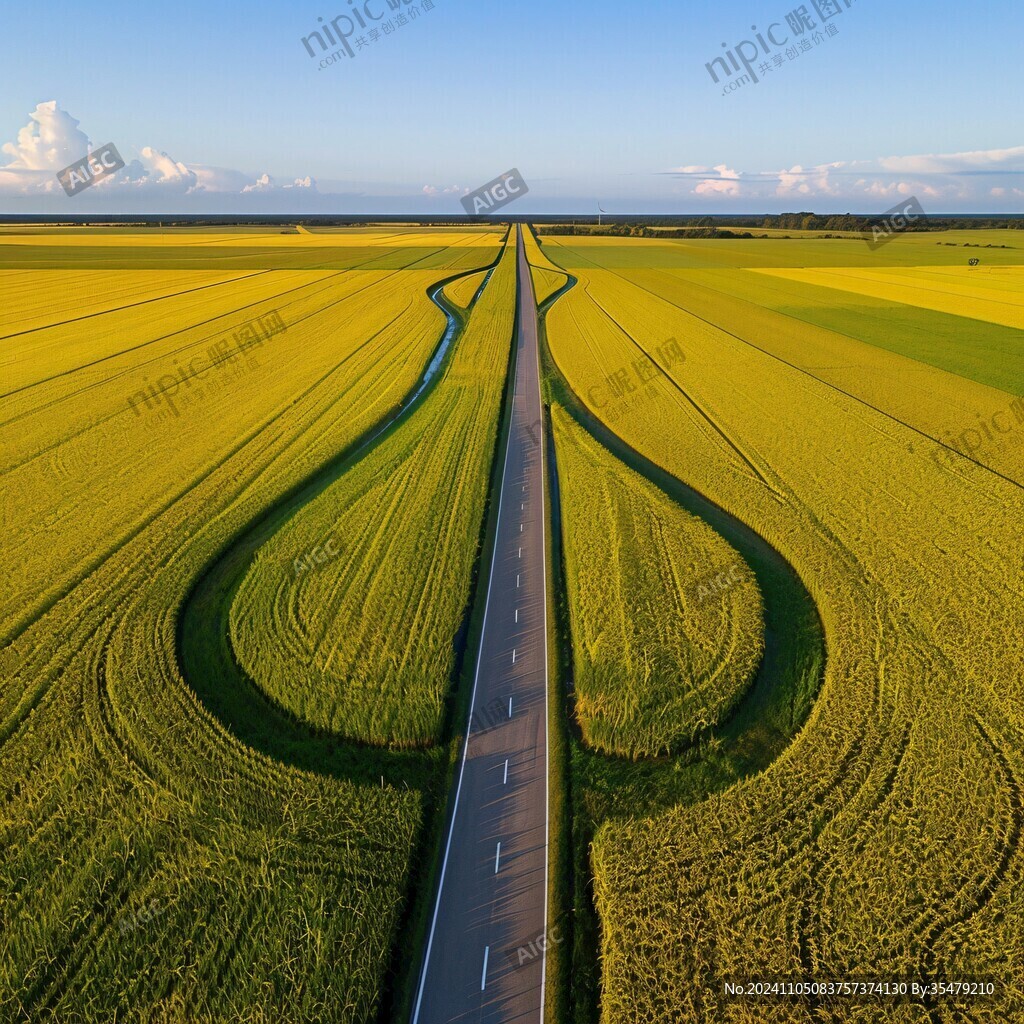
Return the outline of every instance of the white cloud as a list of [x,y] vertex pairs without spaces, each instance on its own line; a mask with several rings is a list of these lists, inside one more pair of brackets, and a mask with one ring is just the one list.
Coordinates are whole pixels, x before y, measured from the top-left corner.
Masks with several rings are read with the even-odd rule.
[[1007,164],[1024,165],[1024,145],[1010,148],[963,152],[951,154],[933,154],[886,157],[879,160],[880,166],[885,170],[900,173],[925,174],[953,174],[969,170],[1000,170]]
[[803,166],[798,164],[789,169],[776,172],[768,172],[762,177],[777,178],[778,183],[775,192],[776,196],[797,195],[813,195],[836,196],[841,193],[841,188],[830,176],[836,171],[847,166],[846,162],[838,161],[809,168],[805,170]]
[[718,195],[737,196],[741,193],[741,188],[738,181],[733,180],[711,179],[707,179],[698,183],[693,190],[694,194],[701,195]]
[[782,199],[800,200],[802,209],[810,209],[812,201],[827,200],[827,209],[871,209],[880,201],[916,196],[936,202],[979,204],[991,198],[1020,197],[1022,190],[1004,185],[1007,177],[1020,176],[1017,180],[1024,181],[1024,146],[970,152],[918,156],[888,157],[872,160],[838,161],[814,165],[795,164],[787,169],[750,173],[736,170],[721,162],[710,171],[702,165],[681,166],[665,172],[682,178],[701,177],[692,193],[709,198],[742,196],[747,201]]
[[718,173],[718,178],[708,177],[699,182],[693,190],[694,194],[702,196],[729,196],[733,197],[741,195],[740,173],[723,163],[717,165],[712,169]]
[[[0,150],[12,159],[0,168],[0,196],[20,195],[63,194],[55,173],[87,154],[92,147],[92,140],[78,127],[80,122],[52,100],[38,104],[30,116],[29,123],[19,130],[16,142],[5,143]],[[109,195],[113,190],[166,197],[170,195],[269,193],[291,190],[318,191],[313,177],[297,178],[287,184],[277,185],[268,173],[254,180],[251,176],[235,170],[186,164],[151,146],[143,146],[134,159],[124,150],[119,150],[127,165],[112,175],[96,182],[92,187]]]
[[468,193],[469,189],[458,185],[440,186],[428,185],[423,185],[422,194],[432,197],[436,196],[463,195]]
[[60,108],[55,100],[39,103],[31,114],[29,123],[18,131],[17,143],[4,143],[1,150],[13,158],[3,170],[58,171],[86,154],[90,148],[90,141],[87,135],[78,129],[79,121]]
[[282,185],[277,185],[269,174],[264,173],[253,183],[245,185],[241,190],[242,193],[260,192],[264,193],[278,190],[301,189],[317,190],[315,179],[309,176],[301,179],[296,178],[292,182]]

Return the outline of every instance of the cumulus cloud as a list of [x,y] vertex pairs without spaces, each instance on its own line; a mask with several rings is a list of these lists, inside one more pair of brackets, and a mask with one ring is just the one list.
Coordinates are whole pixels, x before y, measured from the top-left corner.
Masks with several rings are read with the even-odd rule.
[[3,143],[2,151],[12,157],[5,170],[47,171],[61,169],[86,154],[90,147],[89,137],[78,128],[80,122],[58,106],[55,100],[37,104],[36,109],[31,113],[29,123],[19,130],[16,143]]
[[[706,177],[697,184],[693,190],[694,194],[702,196],[726,196],[733,197],[741,195],[740,173],[724,164],[717,164],[713,169],[717,173],[717,177]],[[695,168],[682,173],[691,174],[701,173]]]
[[309,176],[301,179],[297,178],[291,182],[281,185],[276,184],[269,174],[265,173],[257,178],[255,182],[246,185],[241,189],[241,193],[259,192],[263,193],[272,192],[276,190],[305,189],[316,192],[316,180]]
[[691,193],[708,199],[743,196],[746,201],[793,198],[801,200],[804,208],[809,208],[812,201],[828,200],[828,208],[869,207],[881,200],[896,200],[914,195],[937,202],[979,203],[990,197],[1019,198],[1022,194],[1020,189],[1005,184],[1007,176],[1024,183],[1024,146],[948,154],[934,154],[834,162],[812,165],[796,164],[788,168],[755,172],[738,171],[723,163],[710,168],[703,165],[684,165],[663,172],[683,179],[698,179]]
[[[216,193],[243,195],[250,193],[277,193],[292,190],[316,193],[316,181],[309,176],[278,185],[268,173],[256,178],[235,170],[199,165],[188,165],[151,146],[142,146],[134,157],[121,148],[126,166],[111,176],[99,180],[92,187],[105,193],[152,195],[156,198]],[[0,196],[23,196],[63,194],[55,175],[58,171],[85,156],[94,147],[91,138],[79,128],[80,122],[59,106],[55,99],[38,104],[29,116],[29,122],[19,130],[16,141],[3,144],[0,151],[11,159],[0,167]]]
[[422,194],[431,197],[438,196],[463,195],[468,193],[469,189],[458,185],[438,186],[428,184],[423,186],[422,190]]
[[[777,196],[796,195],[809,195],[838,196],[842,190],[841,186],[834,180],[833,175],[847,166],[846,162],[839,161],[806,168],[800,165],[794,165],[791,169],[775,172],[778,182],[775,192]],[[773,173],[769,172],[761,177],[771,178]]]

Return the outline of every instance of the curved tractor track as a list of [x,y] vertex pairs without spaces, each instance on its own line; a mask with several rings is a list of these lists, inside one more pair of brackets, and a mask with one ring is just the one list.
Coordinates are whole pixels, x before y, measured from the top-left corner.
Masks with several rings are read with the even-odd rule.
[[[646,477],[689,512],[703,520],[741,554],[754,572],[765,603],[765,653],[751,687],[729,719],[707,733],[734,747],[747,746],[753,732],[767,749],[751,766],[751,772],[761,770],[775,760],[803,724],[824,674],[827,655],[822,624],[815,602],[793,566],[754,529],[637,451],[589,411],[557,364],[546,337],[546,314],[555,303],[578,283],[574,276],[566,273],[567,283],[544,302],[540,310],[543,355],[550,385],[550,397],[564,406],[580,426],[621,461]],[[648,761],[655,771],[678,758],[661,758]],[[626,762],[621,757],[594,754],[605,763]],[[553,485],[557,494],[557,478],[552,467]],[[802,684],[794,691],[791,684],[798,681]],[[639,764],[629,761],[631,771]]]
[[437,758],[423,751],[394,751],[364,745],[317,729],[293,716],[261,691],[236,660],[230,641],[229,618],[232,602],[259,549],[295,515],[370,452],[385,434],[401,425],[432,390],[466,327],[467,314],[446,299],[443,289],[456,280],[486,270],[493,273],[495,263],[447,277],[428,288],[428,295],[446,316],[447,326],[420,381],[393,412],[367,431],[243,527],[199,575],[183,604],[176,632],[176,655],[182,676],[210,712],[238,739],[274,760],[302,769],[338,778],[404,785],[425,782]]
[[[568,681],[561,696],[570,737],[569,821],[572,832],[567,870],[572,912],[565,919],[574,934],[566,946],[571,952],[559,969],[564,1004],[574,1020],[598,1020],[599,1008],[600,923],[594,902],[589,849],[601,821],[649,816],[683,802],[695,803],[767,768],[782,755],[806,720],[824,677],[827,655],[823,626],[816,604],[793,566],[751,527],[637,451],[590,412],[557,363],[547,339],[546,314],[555,303],[579,282],[574,276],[562,270],[568,280],[540,306],[541,350],[547,384],[546,401],[560,403],[580,426],[624,464],[641,473],[687,511],[703,520],[735,549],[754,572],[764,602],[765,652],[753,681],[729,717],[676,755],[635,761],[585,748],[576,719],[571,682],[571,644],[562,559],[560,503],[554,445],[548,430],[556,584],[561,594],[559,621],[562,675]],[[679,778],[689,780],[680,788]]]

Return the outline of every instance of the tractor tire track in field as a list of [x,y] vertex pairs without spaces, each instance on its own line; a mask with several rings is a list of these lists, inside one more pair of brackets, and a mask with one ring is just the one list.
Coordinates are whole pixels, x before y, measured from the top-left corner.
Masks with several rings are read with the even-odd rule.
[[[258,550],[298,512],[327,489],[356,462],[365,457],[382,436],[409,417],[438,379],[462,332],[466,315],[445,298],[443,289],[453,281],[481,271],[480,267],[446,277],[429,288],[428,295],[447,317],[446,329],[425,371],[405,400],[392,412],[246,524],[198,576],[182,606],[177,625],[177,656],[182,676],[209,711],[239,739],[277,761],[320,773],[330,764],[344,766],[328,773],[344,777],[350,769],[366,777],[382,777],[395,785],[404,785],[408,768],[423,763],[423,752],[379,750],[314,728],[271,700],[253,683],[236,660],[230,644],[229,615],[233,599]],[[504,249],[487,269],[494,270]]]
[[[275,412],[258,425],[226,454],[222,462],[201,473],[170,497],[167,502],[85,565],[79,574],[59,590],[41,596],[24,611],[20,619],[5,636],[0,637],[0,647],[5,647],[16,640],[36,619],[50,610],[90,576],[115,552],[134,539],[173,507],[186,494],[207,479],[224,461],[235,456],[262,434],[266,426],[279,414]],[[408,311],[408,306],[307,387],[294,401],[303,399],[328,382],[333,375]],[[311,312],[303,320],[312,318],[389,279],[394,274],[390,274]],[[0,478],[10,471],[58,448],[70,438],[66,437],[46,448],[41,449],[22,462],[0,471]],[[128,413],[128,406],[89,424],[71,437],[79,437],[109,421]],[[428,294],[440,294],[446,285],[470,273],[478,273],[481,268],[477,267],[473,271],[454,274],[428,289]],[[12,730],[0,730],[0,745],[4,743]],[[282,295],[311,286],[306,284],[285,291]],[[176,351],[185,351],[197,343],[192,343]],[[414,267],[418,260],[408,266]]]
[[[78,397],[92,390],[107,386],[120,378],[136,372],[150,364],[163,362],[169,357],[177,357],[223,335],[222,329],[213,333],[162,353],[149,359],[132,364],[128,369],[122,370],[18,414],[5,421],[0,421],[0,426],[6,426]],[[235,315],[251,307],[262,306],[269,302],[312,287],[317,284],[326,284],[312,295],[316,296],[333,288],[334,277],[326,281],[308,282],[274,295],[269,295],[245,306],[234,309],[184,329],[170,332],[141,345],[112,354],[96,362],[103,362],[121,357],[131,352],[165,340],[223,318]],[[12,463],[0,470],[0,477],[56,450],[69,441],[83,437],[94,429],[129,413],[130,407],[127,402],[123,407],[92,422],[76,432],[65,435],[47,447],[36,450],[29,456],[16,463]],[[389,278],[381,278],[321,306],[292,322],[288,327],[293,327],[326,312],[335,306],[347,302],[354,297],[385,282]],[[177,379],[181,383],[188,383],[202,376],[201,372],[195,371]],[[157,391],[150,391],[150,397],[162,396],[168,390],[164,388]],[[286,306],[300,299],[290,299]],[[87,367],[80,367],[68,374]],[[393,320],[383,327],[390,326]]]
[[[278,413],[273,411],[266,420],[258,424],[223,456],[221,461],[203,471],[184,485],[142,521],[82,567],[81,571],[57,591],[45,594],[24,611],[21,617],[0,640],[0,648],[6,647],[17,640],[40,617],[50,611],[100,568],[113,554],[142,535],[144,531],[166,514],[188,493],[196,489],[226,462],[243,451],[258,438]],[[41,684],[34,692],[25,694],[19,707],[0,728],[0,747],[16,732],[42,699],[59,672],[55,669],[46,673]],[[294,401],[300,401],[327,383],[338,370],[357,355],[394,321],[390,321],[308,386]],[[440,307],[447,317],[454,315],[458,321],[460,313],[444,305],[443,288],[452,281],[472,273],[479,273],[480,267],[451,275],[431,286],[428,294],[440,297]],[[437,348],[440,349],[452,328],[450,319],[449,326]],[[303,429],[300,440],[313,428],[311,423]],[[331,465],[345,461],[344,453],[334,459]],[[349,455],[361,444],[358,440],[348,451]],[[374,432],[372,428],[365,433],[362,443]],[[417,397],[422,391],[422,385],[417,383]],[[244,490],[252,482],[246,482],[239,486]],[[434,366],[437,358],[436,353],[429,365]],[[448,338],[450,345],[455,339]]]
[[[7,340],[53,328],[66,326],[70,324],[147,305],[165,300],[179,297],[210,289],[233,285],[272,272],[265,270],[250,273],[215,282],[153,296],[143,300],[110,307],[79,316],[52,322],[4,335],[0,335],[0,340]],[[7,397],[21,389],[1,394],[0,397]],[[30,387],[44,381],[39,381],[25,387]],[[51,377],[44,380],[55,379]]]
[[[836,874],[834,868],[823,882],[819,882],[816,875],[824,869],[821,851],[824,831],[822,827],[814,837],[813,845],[815,856],[792,893],[797,908],[795,915],[795,933],[803,976],[808,979],[820,977],[821,959],[818,955],[818,944],[814,936],[821,934],[821,907],[824,893],[829,890]],[[906,754],[909,748],[912,723],[908,723],[903,728],[895,745],[889,766],[879,787],[874,792],[869,806],[856,821],[854,836],[861,833],[874,815],[878,813],[891,797]],[[843,808],[852,805],[869,786],[871,771],[853,795],[843,802]],[[859,855],[867,844],[867,839],[858,836],[852,847],[853,857]],[[811,994],[806,1002],[813,1013],[824,1004],[820,997]],[[853,753],[865,754],[859,742],[857,748],[851,747],[846,769],[853,766]],[[882,763],[876,755],[883,744],[877,744],[870,752],[872,765]],[[838,775],[841,779],[848,773],[845,769]]]
[[[742,777],[764,770],[782,754],[805,721],[824,677],[827,655],[823,625],[813,599],[794,568],[752,528],[638,452],[593,414],[575,391],[556,360],[546,335],[546,314],[555,303],[578,283],[577,277],[567,273],[567,282],[541,306],[542,353],[552,394],[588,434],[624,464],[637,471],[693,515],[697,516],[734,547],[754,572],[764,600],[765,652],[753,681],[726,720],[707,734],[722,741],[726,751],[744,749]],[[568,815],[572,831],[586,834],[572,837],[570,892],[576,893],[575,913],[570,917],[573,984],[572,1007],[576,1019],[596,1018],[598,993],[578,984],[578,979],[592,977],[594,965],[599,963],[599,925],[587,852],[598,822],[589,821],[578,789],[586,787],[586,779],[571,779]],[[660,806],[657,776],[669,775],[701,746],[693,744],[679,755],[632,764],[632,770],[646,770],[650,806],[633,809],[635,816],[651,815],[678,802],[675,798]],[[623,765],[624,760],[583,748],[573,717],[571,678],[565,691],[566,715],[577,751],[573,773]],[[564,663],[571,666],[571,644],[565,594],[564,567],[556,557],[554,572],[560,599],[559,631]],[[561,538],[560,500],[553,442],[550,453],[553,533]],[[695,801],[731,786],[737,777],[716,777],[712,770]],[[833,783],[838,786],[858,753],[856,744],[848,744]],[[775,496],[779,494],[741,452],[737,453]],[[628,333],[624,334],[635,346],[645,351]],[[823,791],[818,798],[823,806],[828,794]]]
[[[1004,834],[996,852],[997,859],[990,872],[981,880],[974,879],[974,892],[969,886],[948,894],[948,902],[955,904],[959,896],[970,895],[962,909],[937,916],[921,940],[924,952],[924,979],[929,981],[941,977],[937,973],[937,947],[944,935],[957,926],[965,923],[984,910],[1007,880],[1012,862],[1020,848],[1022,832],[1024,828],[1024,788],[1005,755],[976,714],[971,717],[979,736],[981,747],[994,761],[1005,786],[1008,808]],[[936,998],[929,996],[925,1001],[930,1021],[934,1024],[941,1024],[942,1018]]]
[[[243,306],[236,307],[194,324],[148,340],[61,372],[22,386],[4,394],[0,394],[0,398],[5,398],[42,385],[65,376],[70,376],[109,361],[119,359],[131,353],[150,346],[227,317],[233,317],[248,309],[263,305],[276,299],[280,299],[327,282],[327,286],[319,290],[327,292],[335,280],[354,270],[366,270],[365,266],[361,264],[351,268],[329,272],[312,269],[304,272],[311,273],[323,273],[329,275],[314,281],[303,282],[281,292],[264,296]],[[128,370],[119,372],[102,380],[62,395],[58,398],[6,420],[0,421],[0,427],[9,424],[31,415],[35,415],[54,405],[70,400],[93,388],[105,385],[130,372],[135,372],[152,362],[156,362],[188,351],[221,334],[221,330],[213,334],[189,343],[146,361],[134,363]],[[383,283],[396,275],[414,269],[416,264],[438,253],[432,252],[404,267],[393,270],[384,277],[366,284],[343,296],[326,306],[320,307],[288,326],[294,326],[323,312],[340,303],[345,302],[367,290]],[[224,283],[234,284],[274,272],[266,270]],[[119,307],[103,313],[115,313],[126,307]],[[198,375],[194,373],[182,379],[182,381],[189,380]],[[33,458],[45,453],[46,449],[41,452],[35,453]],[[18,466],[5,467],[5,472]],[[288,305],[299,299],[290,299]],[[63,438],[60,443],[64,443],[68,438]],[[285,273],[291,273],[294,271],[281,271]],[[176,295],[161,297],[178,297]],[[54,324],[49,326],[60,326],[60,324]]]
[[749,470],[751,474],[767,488],[779,502],[784,501],[784,494],[778,485],[769,480],[766,472],[757,466],[753,461],[692,395],[677,382],[666,367],[633,336],[591,293],[589,286],[585,286],[584,290],[588,298],[623,335],[654,365],[661,371],[662,379],[675,389],[702,419],[735,454]]
[[[612,274],[631,285],[673,306],[686,314],[748,347],[752,348],[774,360],[865,407],[966,461],[971,463],[1020,489],[1024,489],[1024,484],[1006,475],[939,439],[860,397],[828,381],[809,370],[785,359],[673,301],[662,296],[622,274],[608,270]],[[790,313],[780,313],[779,315],[804,323]],[[861,344],[866,344],[859,339],[851,338]],[[595,264],[601,270],[608,269]],[[731,297],[735,301],[745,301]],[[850,338],[849,334],[840,336]]]
[[[207,709],[235,736],[278,762],[339,777],[358,774],[400,787],[423,775],[430,762],[424,753],[380,751],[321,733],[298,721],[263,695],[234,661],[226,627],[232,597],[256,550],[293,515],[372,449],[375,441],[409,416],[436,380],[458,340],[466,315],[443,297],[444,287],[467,274],[458,273],[430,286],[427,294],[446,316],[446,328],[420,380],[397,409],[245,526],[197,579],[181,607],[177,635],[178,666],[186,683]],[[128,906],[136,883],[128,873],[114,878],[100,909],[71,929],[54,959],[32,982],[23,1007],[52,1014],[71,980],[83,969],[92,950]],[[101,756],[123,760],[137,780],[161,781],[162,774],[135,760],[129,750],[134,745],[114,720],[115,706],[107,685],[105,665],[113,638],[109,630],[98,655],[94,682],[82,695]],[[203,646],[206,639],[212,639],[217,671],[213,674],[204,673]],[[237,954],[236,946],[216,951],[222,977]],[[252,906],[240,929],[251,927]],[[201,599],[212,597],[215,615]],[[33,707],[46,695],[47,687],[31,703]],[[259,430],[242,442],[237,451],[256,437]],[[24,704],[16,721],[23,721],[27,710]],[[221,701],[225,689],[235,700]],[[12,726],[0,743],[16,730]],[[334,372],[334,367],[314,387]]]
[[[229,459],[235,457],[258,438],[279,413],[275,411],[265,420],[257,425],[224,455],[223,459],[195,476],[142,521],[123,535],[113,541],[106,551],[100,553],[86,564],[77,576],[56,592],[42,596],[32,605],[25,610],[21,618],[6,635],[0,638],[0,646],[6,646],[19,638],[37,619],[50,610],[86,580],[120,549],[143,534],[145,530],[167,513],[186,495],[208,479]],[[295,402],[306,398],[322,386],[343,366],[392,324],[392,320],[323,374],[296,397]],[[0,746],[10,733],[0,731]],[[251,483],[247,481],[240,484],[240,490],[246,489]]]
[[[819,977],[823,966],[820,950],[822,903],[837,877],[823,856],[829,825],[846,806],[868,802],[847,839],[855,855],[864,850],[868,840],[863,833],[893,796],[910,744],[912,728],[906,724],[894,736],[884,737],[865,750],[862,736],[847,745],[830,785],[815,794],[812,807],[813,829],[796,851],[787,838],[782,862],[811,848],[813,859],[793,881],[789,893],[795,907],[787,928],[805,978]],[[964,941],[956,938],[959,927],[985,909],[998,891],[1016,877],[1014,862],[1019,853],[1024,817],[1024,785],[1015,775],[1006,757],[976,717],[982,747],[995,763],[1005,801],[996,848],[984,877],[975,877],[965,890],[951,889],[938,904],[943,909],[922,915],[912,928],[922,947],[923,982],[936,977],[940,946],[956,947]],[[717,324],[615,271],[607,272],[759,352],[952,452],[956,450],[914,426]],[[930,1024],[941,1024],[955,1008],[932,999],[924,1002]],[[869,768],[857,788],[836,807],[834,793],[848,789],[852,779],[847,776],[859,763]],[[805,1005],[812,1016],[832,1009],[826,1000],[809,999]],[[1012,484],[1022,485],[972,458],[967,460]],[[882,706],[881,676],[876,678],[874,706]],[[883,767],[881,782],[872,781]],[[729,923],[734,927],[739,923],[735,916]],[[776,836],[777,844],[783,844],[783,836]]]

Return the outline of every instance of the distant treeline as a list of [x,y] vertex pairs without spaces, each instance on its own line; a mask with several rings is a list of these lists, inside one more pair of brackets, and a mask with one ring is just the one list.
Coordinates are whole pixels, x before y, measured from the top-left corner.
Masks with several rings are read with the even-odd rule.
[[[734,217],[650,218],[627,223],[617,222],[601,225],[590,223],[551,224],[538,227],[539,233],[554,235],[587,235],[594,234],[635,237],[740,238],[756,237],[749,231],[730,230],[738,228],[838,232],[869,232],[880,219],[880,215],[819,215],[807,212],[749,217]],[[1024,229],[1024,218],[1008,217],[929,217],[906,230],[927,231],[942,231],[958,229]]]
[[601,226],[584,224],[556,224],[539,226],[536,231],[541,235],[604,235],[613,236],[670,238],[674,237],[699,238],[751,238],[756,237],[749,231],[741,232],[710,226],[696,226],[692,228],[666,229],[657,230],[646,224],[614,224]]

